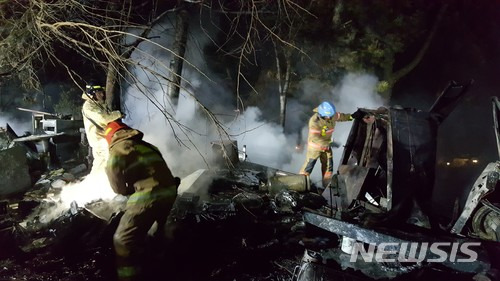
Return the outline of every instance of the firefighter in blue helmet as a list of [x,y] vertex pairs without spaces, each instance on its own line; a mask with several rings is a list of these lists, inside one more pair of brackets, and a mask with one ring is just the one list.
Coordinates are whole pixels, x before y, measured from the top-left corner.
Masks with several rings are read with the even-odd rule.
[[348,114],[337,112],[334,105],[327,101],[323,101],[318,107],[313,110],[315,112],[309,120],[308,127],[308,138],[306,159],[299,173],[309,176],[311,173],[318,158],[320,158],[323,181],[323,187],[326,187],[331,179],[333,174],[333,169],[332,146],[333,141],[332,136],[335,128],[336,122],[349,121],[353,120],[352,114]]

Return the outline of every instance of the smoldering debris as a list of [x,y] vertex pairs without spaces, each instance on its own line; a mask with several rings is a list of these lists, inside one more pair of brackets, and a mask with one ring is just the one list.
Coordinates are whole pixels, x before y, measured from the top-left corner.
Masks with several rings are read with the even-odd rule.
[[[394,139],[391,130],[401,133],[403,126],[389,117],[405,121],[426,117],[420,112],[409,109],[383,108],[375,110],[365,110],[373,122],[355,121],[339,171],[322,195],[308,177],[291,173],[245,161],[246,157],[225,159],[209,170],[198,170],[183,178],[166,229],[151,232],[146,241],[144,264],[147,268],[146,280],[282,280],[307,281],[331,279],[358,280],[397,280],[440,279],[469,280],[473,277],[494,279],[498,266],[494,264],[500,252],[499,244],[482,240],[476,260],[465,264],[448,261],[432,263],[427,260],[403,264],[399,262],[368,262],[361,258],[351,263],[350,241],[357,241],[364,247],[379,243],[409,243],[442,241],[468,243],[479,238],[462,231],[459,237],[448,229],[425,228],[421,220],[410,220],[418,212],[396,213],[399,209],[390,207],[407,202],[414,203],[405,207],[419,209],[419,201],[412,197],[404,201],[394,193],[409,189],[399,189],[408,178],[401,170],[405,167],[411,168],[411,163],[392,152],[406,151],[406,145],[392,149]],[[5,250],[0,253],[0,273],[11,279],[21,279],[29,275],[40,280],[114,280],[112,238],[127,198],[121,197],[103,198],[102,178],[86,175],[79,162],[69,167],[47,170],[27,193],[6,198],[0,202],[0,246]],[[493,196],[480,203],[489,211],[475,220],[475,225],[488,227],[488,232],[497,226],[497,202]],[[491,176],[478,178],[478,188],[471,191],[472,196],[483,189],[494,190],[499,179],[487,170],[483,173]],[[477,217],[477,213],[470,213],[465,209],[462,218]],[[422,136],[418,141],[433,140],[433,134]],[[398,119],[398,115],[413,115],[412,119]],[[499,166],[494,163],[488,166],[496,173]],[[422,182],[411,181],[416,186]],[[391,110],[400,113],[390,115]],[[433,170],[433,164],[425,167]],[[427,121],[418,124],[427,126]],[[356,166],[352,170],[345,166]]]
[[53,183],[66,182],[71,177],[62,169],[46,173],[32,188],[21,197],[5,198],[1,205],[0,220],[0,274],[4,280],[25,280],[27,275],[32,280],[109,280],[113,278],[113,260],[111,240],[116,224],[111,217],[123,207],[124,201],[107,202],[98,200],[79,207],[75,202],[69,209],[61,202],[59,196],[63,187]]
[[[218,169],[215,173],[203,172],[187,188],[196,192],[180,194],[169,219],[173,241],[158,252],[159,245],[166,245],[152,237],[147,248],[156,256],[168,250],[169,255],[162,260],[175,259],[171,262],[179,271],[179,280],[228,280],[235,276],[240,280],[259,280],[263,278],[288,279],[302,250],[298,242],[305,228],[295,226],[302,221],[300,212],[293,212],[276,202],[276,197],[263,187],[267,184],[267,175],[277,173],[274,169],[247,163],[236,169]],[[112,237],[127,198],[119,197],[108,200],[96,200],[83,204],[62,202],[64,192],[73,185],[82,183],[86,177],[72,174],[63,168],[46,172],[28,192],[19,197],[7,197],[0,206],[2,245],[5,250],[0,258],[3,266],[1,273],[8,278],[22,278],[23,274],[44,280],[69,280],[69,275],[74,275],[71,280],[112,280],[114,276]],[[308,205],[300,201],[304,198],[299,196],[294,199],[293,206]],[[197,266],[197,272],[187,267]],[[263,267],[271,271],[263,273]],[[204,183],[194,189],[199,182]]]
[[[417,272],[435,272],[427,267],[417,266],[394,267],[390,265],[359,263],[355,269],[346,265],[346,254],[340,251],[340,239],[338,235],[312,227],[310,222],[304,223],[303,211],[325,214],[329,212],[324,198],[312,191],[295,191],[297,182],[293,181],[288,188],[275,178],[295,175],[267,167],[247,162],[238,164],[232,169],[220,168],[215,171],[199,171],[192,174],[191,181],[184,181],[185,189],[178,197],[170,216],[166,234],[169,239],[165,240],[152,236],[148,239],[146,252],[152,255],[147,260],[151,275],[148,280],[162,280],[167,276],[175,280],[320,280],[314,278],[346,278],[350,280],[366,280],[383,279],[404,280],[415,278]],[[64,169],[51,171],[43,176],[31,190],[18,198],[7,198],[0,203],[0,243],[3,250],[0,255],[0,273],[10,279],[21,279],[28,275],[39,280],[114,280],[114,270],[112,236],[117,226],[125,199],[119,197],[112,200],[95,200],[79,206],[74,200],[68,207],[57,200],[67,185],[60,187],[56,182],[67,181],[71,178]],[[447,272],[460,280],[463,276],[451,270]],[[311,249],[319,251],[311,263]],[[75,182],[82,181],[80,177],[75,177]]]

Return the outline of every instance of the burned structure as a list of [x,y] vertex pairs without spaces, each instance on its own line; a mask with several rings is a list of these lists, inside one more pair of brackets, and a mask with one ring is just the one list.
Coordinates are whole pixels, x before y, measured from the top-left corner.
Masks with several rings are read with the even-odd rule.
[[[451,232],[457,234],[465,234],[465,228],[472,228],[472,234],[482,239],[496,241],[500,241],[500,211],[499,207],[500,197],[500,191],[496,189],[500,174],[500,162],[496,161],[488,164],[480,175],[476,180],[471,188],[464,206],[457,219],[451,228]],[[500,160],[500,103],[497,97],[492,97],[493,121],[497,145],[498,156]]]
[[[211,169],[198,170],[182,179],[177,198],[170,215],[165,240],[151,235],[146,251],[151,254],[147,260],[149,280],[299,280],[407,280],[434,279],[470,280],[475,277],[496,280],[500,249],[498,241],[499,202],[496,190],[499,170],[498,162],[488,164],[470,189],[468,199],[452,222],[443,223],[433,212],[429,203],[434,183],[433,179],[436,162],[436,141],[438,127],[464,95],[471,83],[459,84],[451,82],[429,111],[395,107],[363,110],[367,118],[354,120],[337,174],[321,195],[307,176],[295,174],[246,161],[246,149],[239,150],[236,141],[212,142],[213,156],[209,158]],[[66,171],[49,170],[22,199],[7,199],[0,206],[0,245],[5,251],[0,252],[0,275],[13,279],[28,275],[41,280],[111,280],[115,279],[111,240],[126,199],[100,200],[79,207],[75,202],[52,221],[36,212],[37,208],[55,206],[54,198],[60,191],[58,181],[71,178]],[[467,262],[457,262],[470,257],[461,250],[454,257],[436,263],[430,260],[443,257],[423,246],[434,242],[445,243],[440,249],[447,255],[470,244],[477,257]],[[394,261],[369,260],[366,253],[370,247],[374,249],[384,243],[393,243],[386,258],[397,257]],[[410,261],[397,260],[404,244],[423,254],[423,258]],[[499,101],[493,98],[493,115],[500,156]],[[85,174],[81,169],[73,172],[73,180]],[[48,127],[58,126],[57,121],[48,121]],[[352,257],[356,248],[363,253]],[[61,131],[53,129],[52,137]]]
[[69,166],[85,162],[83,158],[86,153],[83,140],[85,137],[81,135],[80,129],[83,125],[82,120],[73,120],[71,116],[66,116],[31,109],[17,108],[22,111],[30,112],[31,116],[31,132],[27,132],[22,136],[18,136],[14,130],[8,125],[4,128],[0,128],[0,155],[0,159],[4,164],[1,175],[4,180],[0,182],[0,195],[7,195],[28,190],[39,178],[43,172],[60,167],[67,163]]
[[6,126],[6,128],[0,128],[0,161],[5,164],[0,172],[0,177],[3,179],[0,185],[0,195],[5,195],[28,190],[32,185],[32,180],[30,174],[30,168],[28,154],[31,150],[29,148],[20,144],[14,142],[17,136],[10,126]]
[[[441,94],[429,111],[396,107],[364,110],[370,117],[363,120],[355,120],[348,139],[337,175],[323,195],[332,207],[333,215],[329,216],[312,212],[304,214],[305,223],[324,229],[328,233],[342,236],[342,242],[334,247],[322,248],[314,254],[316,263],[304,262],[297,280],[321,280],[314,277],[317,269],[333,261],[343,269],[349,268],[361,271],[372,278],[413,278],[415,273],[424,276],[439,276],[443,266],[451,272],[464,274],[453,277],[467,280],[477,274],[495,280],[498,267],[497,261],[500,248],[497,242],[492,243],[480,239],[496,240],[499,227],[498,197],[494,193],[498,180],[499,162],[490,163],[481,174],[470,191],[469,197],[457,220],[444,226],[431,208],[431,197],[434,186],[434,172],[436,161],[437,128],[464,95],[472,81],[465,84],[450,83]],[[353,244],[369,246],[387,243],[395,243],[390,250],[393,257],[407,257],[408,251],[393,246],[414,243],[425,258],[410,262],[384,262],[370,263],[361,258],[353,260],[349,258],[354,253]],[[436,242],[443,243],[443,257],[455,252],[452,248],[453,243],[477,243],[476,258],[467,263],[456,262],[455,258],[442,260],[439,264],[431,262],[437,257],[426,246]],[[493,99],[495,131],[498,139],[498,99]]]
[[[402,222],[404,218],[408,218],[413,207],[427,215],[431,214],[429,203],[434,183],[434,171],[436,163],[437,129],[465,93],[470,84],[458,85],[454,83],[450,83],[429,111],[423,111],[418,109],[393,107],[374,110],[363,109],[371,117],[363,120],[355,120],[345,147],[338,174],[332,185],[333,194],[325,194],[326,198],[331,197],[338,210],[346,210],[358,203],[376,213],[384,213],[382,220],[390,222]],[[415,223],[430,227],[429,223],[426,219]],[[373,217],[373,223],[384,223]],[[367,224],[371,223],[367,217]]]
[[[233,280],[236,275],[240,279],[252,277],[260,279],[270,275],[286,280],[296,264],[295,259],[302,254],[303,248],[299,243],[304,227],[300,211],[303,207],[314,209],[324,206],[325,201],[319,194],[308,192],[314,189],[307,177],[244,161],[246,157],[245,151],[238,151],[236,141],[213,144],[214,156],[210,158],[213,169],[197,171],[182,179],[178,197],[170,216],[167,231],[168,240],[158,239],[152,236],[145,250],[151,252],[151,259],[146,260],[150,274],[147,280],[162,280],[166,264],[169,270],[167,276],[176,280]],[[125,203],[122,197],[108,201],[100,200],[80,206],[74,202],[67,208],[61,211],[53,218],[48,218],[46,211],[58,206],[57,199],[69,177],[69,171],[49,169],[31,190],[18,199],[5,200],[5,211],[2,215],[2,245],[6,250],[0,258],[0,274],[9,278],[20,278],[24,275],[30,275],[40,279],[47,278],[58,280],[90,280],[113,280],[115,276],[111,241]],[[73,180],[86,174],[80,171],[74,173]],[[33,265],[24,266],[25,262]]]

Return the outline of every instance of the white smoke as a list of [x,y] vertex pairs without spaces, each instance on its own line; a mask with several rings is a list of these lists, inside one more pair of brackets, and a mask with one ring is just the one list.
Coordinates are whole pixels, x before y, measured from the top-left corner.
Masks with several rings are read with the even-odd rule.
[[[324,100],[335,103],[337,111],[350,114],[360,108],[377,108],[385,104],[375,91],[377,77],[365,74],[347,74],[338,85],[330,85],[311,80],[301,82],[301,93],[300,98],[288,102],[287,126],[302,128],[291,133],[286,133],[277,123],[264,120],[261,108],[251,107],[242,112],[236,111],[236,105],[232,102],[234,94],[226,90],[209,71],[199,49],[192,46],[203,46],[207,38],[201,33],[189,38],[187,50],[191,50],[186,56],[187,60],[204,73],[204,75],[188,64],[184,64],[183,77],[189,84],[184,82],[180,94],[178,105],[175,112],[167,95],[166,89],[167,81],[153,79],[142,70],[133,69],[134,77],[138,82],[127,88],[124,98],[128,116],[125,122],[145,133],[145,140],[157,145],[175,175],[184,176],[200,168],[207,168],[204,160],[210,149],[210,141],[217,141],[220,137],[212,121],[207,119],[192,95],[203,101],[206,106],[220,118],[222,125],[233,139],[237,140],[239,148],[246,144],[249,161],[294,173],[298,173],[305,159],[305,149],[298,153],[295,149],[298,139],[305,145],[307,137],[307,123],[315,107]],[[169,53],[152,44],[140,44],[141,52],[134,53],[134,59],[144,65],[156,67],[144,53],[155,53],[155,59],[168,62],[171,58]],[[345,144],[352,122],[338,122],[334,135],[335,141]],[[311,178],[316,181],[321,180],[319,160]],[[341,147],[334,152],[335,168],[336,170],[342,151]],[[148,89],[148,98],[137,89]],[[166,120],[165,115],[172,117],[171,121]],[[155,70],[165,74],[166,70]],[[170,42],[163,38],[161,42]],[[272,108],[277,113],[279,108]]]
[[[297,98],[288,100],[286,126],[295,129],[286,133],[279,124],[264,119],[266,109],[278,113],[278,108],[267,109],[254,107],[248,107],[242,112],[236,109],[233,93],[224,88],[223,83],[210,73],[199,48],[191,47],[203,45],[207,38],[200,35],[189,38],[187,60],[195,65],[184,64],[183,77],[188,82],[184,82],[176,108],[167,96],[167,81],[151,74],[138,67],[130,70],[135,82],[125,88],[124,99],[127,117],[124,121],[132,127],[139,129],[145,134],[144,139],[158,147],[172,171],[174,175],[184,177],[201,168],[207,168],[205,161],[211,150],[211,142],[225,138],[203,111],[196,99],[200,100],[217,118],[230,137],[238,142],[239,150],[244,144],[247,149],[248,161],[294,173],[298,173],[305,160],[306,148],[300,151],[296,150],[297,143],[306,144],[309,118],[313,113],[313,109],[323,101],[330,101],[334,103],[338,112],[351,113],[360,108],[377,108],[385,103],[375,92],[376,77],[365,74],[347,74],[338,85],[331,85],[312,80],[305,80],[300,83],[300,92],[293,95]],[[105,174],[101,172],[87,177],[81,182],[67,185],[61,190],[60,203],[47,217],[56,217],[73,202],[81,206],[98,199],[110,200],[116,196],[110,187]],[[156,61],[169,62],[171,58],[168,51],[161,49],[156,44],[144,43],[138,47],[142,50],[134,52],[132,59],[166,77],[168,72],[162,64]],[[333,139],[345,145],[352,122],[338,122]],[[319,160],[311,176],[316,184],[321,181]],[[343,148],[338,148],[334,153],[334,168],[336,171]],[[168,47],[169,40],[163,37],[160,43]]]
[[261,115],[261,111],[255,107],[248,107],[245,111],[236,121],[231,124],[229,128],[232,135],[234,135],[240,146],[245,145],[247,146],[248,161],[273,167],[280,168],[283,164],[291,161],[290,156],[294,151],[295,143],[290,136],[286,136],[283,132],[283,128],[277,124],[265,121],[260,119]]
[[76,202],[78,206],[84,206],[86,204],[98,199],[106,200],[110,200],[114,198],[117,194],[113,191],[109,183],[107,176],[103,170],[94,172],[88,175],[80,182],[75,183],[71,183],[65,186],[61,191],[60,200],[65,208],[69,208],[72,202]]
[[115,202],[118,202],[126,197],[119,198],[116,193],[112,190],[104,170],[96,170],[78,182],[72,182],[62,186],[59,194],[50,196],[48,199],[52,204],[48,205],[42,205],[25,219],[25,223],[29,223],[38,218],[41,223],[48,223],[58,218],[65,213],[75,204],[74,207],[80,208],[85,206],[89,203],[102,200],[110,202],[111,200],[116,199]]

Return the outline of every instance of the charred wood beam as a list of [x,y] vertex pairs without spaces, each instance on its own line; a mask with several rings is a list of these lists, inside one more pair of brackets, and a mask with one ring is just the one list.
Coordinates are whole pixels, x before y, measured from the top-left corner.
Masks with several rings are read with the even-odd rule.
[[[386,207],[387,211],[391,211],[393,204],[393,192],[392,187],[393,189],[394,161],[394,150],[393,143],[392,126],[391,122],[387,122],[386,129],[387,134],[386,138],[387,142],[387,148],[386,157],[387,161],[386,166],[387,164],[386,175],[387,180],[386,189],[387,205]],[[391,114],[389,110],[388,115],[388,120],[391,120]]]
[[430,113],[435,115],[439,123],[443,122],[446,118],[455,108],[461,100],[472,84],[475,81],[471,79],[471,80],[464,84],[460,84],[454,81],[450,81],[448,84],[431,107],[429,111]]
[[498,97],[494,97],[492,98],[493,110],[493,118],[495,133],[497,143],[497,147],[499,159],[500,159],[500,128],[499,126],[500,122],[499,117],[500,119],[500,102],[498,99]]
[[[399,245],[403,243],[422,243],[443,242],[458,243],[460,248],[464,243],[473,241],[452,237],[440,237],[440,239],[429,233],[405,232],[391,229],[377,230],[366,228],[356,224],[343,221],[310,212],[304,213],[304,221],[310,224],[335,234],[348,237],[365,243],[378,245],[382,243],[395,243],[384,247],[388,251],[399,251]],[[456,271],[473,273],[482,272],[486,272],[490,267],[490,263],[486,256],[485,251],[482,247],[474,247],[474,250],[479,253],[478,257],[475,261],[467,262],[461,262],[446,260],[439,264],[447,267]],[[438,258],[440,257],[426,247],[426,260]],[[439,248],[449,253],[453,249],[445,248]],[[458,257],[462,253],[456,253]]]

